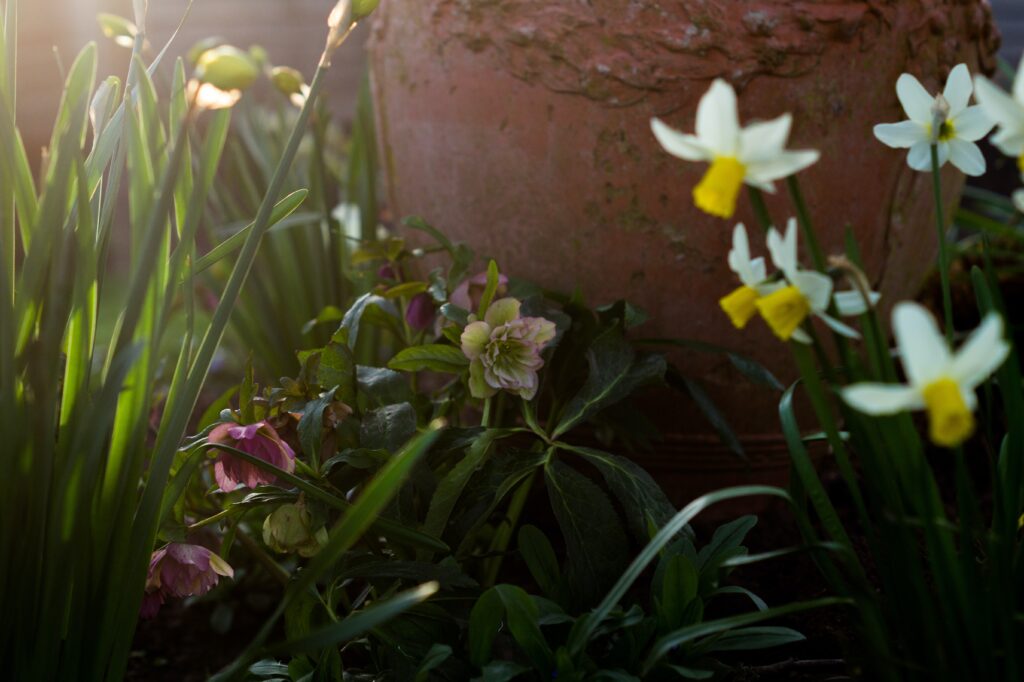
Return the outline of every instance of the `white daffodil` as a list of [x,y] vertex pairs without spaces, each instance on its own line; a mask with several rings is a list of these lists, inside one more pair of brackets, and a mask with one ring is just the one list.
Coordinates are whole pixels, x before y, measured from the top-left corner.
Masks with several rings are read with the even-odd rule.
[[1007,93],[988,79],[980,75],[975,78],[975,88],[977,100],[989,118],[999,127],[991,142],[1003,153],[1016,159],[1022,172],[1024,172],[1024,58],[1023,56],[1012,89],[1012,93]]
[[864,312],[880,298],[876,292],[869,292],[870,301],[865,301],[859,292],[843,292],[833,300],[833,283],[830,277],[819,272],[803,270],[799,267],[797,241],[797,220],[790,218],[784,236],[773,228],[769,230],[767,241],[773,262],[783,273],[789,284],[757,299],[754,304],[776,336],[785,341],[792,339],[802,343],[811,343],[811,338],[799,327],[809,316],[814,315],[821,319],[836,332],[851,338],[859,338],[858,332],[827,314],[830,302],[834,300],[839,313],[845,315],[857,315]]
[[1024,189],[1014,192],[1012,197],[1013,201],[1015,207],[1019,212],[1024,213]]
[[711,164],[703,179],[693,191],[694,202],[701,210],[718,217],[729,218],[734,214],[738,194],[744,183],[767,192],[774,192],[773,181],[794,174],[816,162],[820,154],[814,150],[790,151],[785,149],[792,122],[791,114],[785,114],[771,121],[754,123],[742,129],[739,123],[736,94],[732,86],[722,79],[716,79],[699,103],[696,119],[696,135],[685,134],[675,130],[656,118],[651,121],[652,129],[661,146],[670,154],[689,161],[705,161]]
[[967,175],[978,176],[984,174],[986,165],[982,154],[975,142],[988,134],[994,124],[980,106],[969,106],[973,88],[970,73],[965,64],[959,64],[951,72],[942,93],[933,97],[913,75],[903,73],[898,80],[896,87],[898,98],[909,119],[900,123],[875,125],[874,136],[888,146],[895,148],[909,148],[907,160],[909,166],[918,172],[931,170],[931,146],[937,146],[939,167],[949,161]]
[[748,236],[744,225],[740,223],[735,226],[733,233],[733,245],[728,255],[729,268],[739,277],[742,285],[720,300],[720,305],[736,328],[742,329],[757,312],[756,300],[785,286],[783,282],[769,280],[764,257],[751,258]]
[[893,310],[893,326],[901,360],[908,381],[907,385],[860,383],[845,388],[842,392],[843,399],[855,409],[869,415],[885,415],[924,409],[928,414],[930,439],[939,446],[954,447],[970,436],[974,428],[973,412],[977,405],[975,391],[1007,358],[1011,348],[1004,338],[1002,318],[995,313],[989,314],[958,351],[952,353],[931,314],[919,304],[901,301]]

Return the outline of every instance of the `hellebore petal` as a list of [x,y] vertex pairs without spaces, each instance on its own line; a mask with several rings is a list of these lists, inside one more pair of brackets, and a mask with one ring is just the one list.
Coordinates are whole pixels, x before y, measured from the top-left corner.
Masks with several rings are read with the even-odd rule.
[[479,357],[472,360],[469,370],[469,386],[471,394],[474,398],[483,399],[489,398],[497,393],[497,388],[491,386],[486,380],[484,375],[485,371],[482,360]]
[[484,316],[484,321],[493,328],[498,327],[519,318],[521,302],[514,298],[505,298],[492,302]]
[[491,327],[487,322],[481,321],[477,321],[467,325],[461,336],[461,347],[463,352],[469,360],[474,360],[484,352],[491,338]]

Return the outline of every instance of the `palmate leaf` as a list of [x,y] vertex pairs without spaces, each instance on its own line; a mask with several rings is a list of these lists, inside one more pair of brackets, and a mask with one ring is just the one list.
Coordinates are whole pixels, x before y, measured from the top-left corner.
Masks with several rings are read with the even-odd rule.
[[623,335],[621,327],[615,326],[602,333],[593,343],[586,353],[589,369],[588,377],[582,388],[567,404],[552,435],[556,439],[606,407],[624,398],[642,385],[659,379],[664,376],[667,367],[664,357],[657,355],[637,355]]
[[659,528],[669,521],[677,511],[655,480],[641,467],[634,462],[626,458],[590,448],[559,444],[560,449],[579,455],[599,470],[609,488],[625,509],[628,526],[638,541],[645,541],[649,540],[648,530],[650,522]]
[[556,458],[552,458],[545,467],[546,486],[551,505],[564,539],[569,564],[567,574],[576,601],[583,605],[589,604],[611,585],[626,563],[628,555],[628,542],[617,513],[607,495],[591,480]]

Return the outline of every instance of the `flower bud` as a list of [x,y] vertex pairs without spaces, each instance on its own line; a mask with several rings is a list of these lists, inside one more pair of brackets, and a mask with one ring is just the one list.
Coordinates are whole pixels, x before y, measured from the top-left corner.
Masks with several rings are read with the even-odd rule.
[[353,0],[353,9],[352,9],[354,21],[358,21],[364,18],[373,12],[379,4],[379,0]]
[[275,87],[283,94],[289,96],[300,93],[305,82],[302,74],[296,69],[285,66],[275,66],[270,72],[270,79]]
[[186,54],[186,58],[189,63],[194,65],[198,62],[200,57],[207,51],[223,44],[225,40],[222,36],[211,36],[198,41],[191,46]]
[[280,506],[265,519],[263,526],[263,542],[272,550],[281,553],[297,552],[300,556],[310,557],[318,553],[328,540],[327,530],[322,526],[315,532],[311,530],[312,518],[302,501],[296,504],[285,504]]
[[259,68],[250,55],[232,46],[225,45],[207,50],[201,54],[196,66],[196,75],[201,81],[212,85],[223,91],[244,90],[253,84],[259,74]]

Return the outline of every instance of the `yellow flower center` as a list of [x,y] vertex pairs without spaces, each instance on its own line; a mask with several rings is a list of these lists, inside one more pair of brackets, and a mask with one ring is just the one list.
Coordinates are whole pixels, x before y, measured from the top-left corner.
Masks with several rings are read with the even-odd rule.
[[754,288],[747,286],[741,286],[723,298],[719,302],[721,307],[737,329],[742,329],[757,312],[756,304],[759,294]]
[[811,310],[809,301],[796,286],[791,285],[756,300],[755,305],[770,328],[782,341],[788,341],[794,332],[808,316]]
[[747,168],[734,157],[716,157],[703,178],[693,191],[693,195],[696,206],[708,214],[722,218],[730,218],[734,214],[738,195],[743,183]]
[[941,378],[925,386],[922,392],[929,419],[929,436],[935,444],[945,447],[955,447],[968,438],[974,430],[975,425],[974,416],[964,400],[960,387],[953,379]]
[[938,141],[947,142],[955,137],[955,127],[952,122],[947,119],[941,123],[937,136]]

